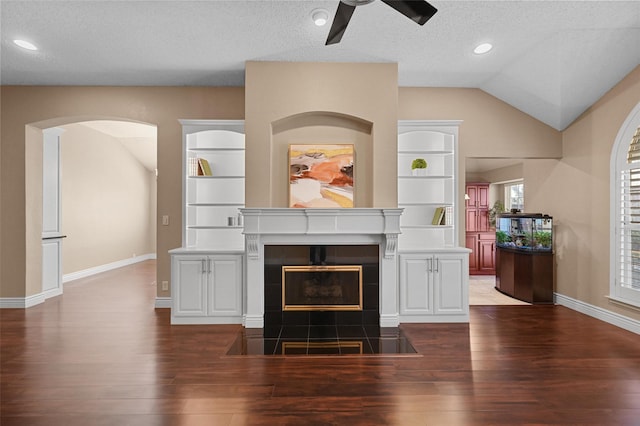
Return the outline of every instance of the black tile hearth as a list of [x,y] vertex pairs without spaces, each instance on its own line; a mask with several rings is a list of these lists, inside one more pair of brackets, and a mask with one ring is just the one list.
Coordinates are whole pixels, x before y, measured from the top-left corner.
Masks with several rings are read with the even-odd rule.
[[228,351],[226,355],[284,355],[298,356],[331,355],[335,356],[350,355],[417,355],[416,351],[404,334],[399,328],[381,328],[376,326],[344,325],[331,326],[326,325],[312,326],[293,326],[271,327],[263,329],[244,329]]

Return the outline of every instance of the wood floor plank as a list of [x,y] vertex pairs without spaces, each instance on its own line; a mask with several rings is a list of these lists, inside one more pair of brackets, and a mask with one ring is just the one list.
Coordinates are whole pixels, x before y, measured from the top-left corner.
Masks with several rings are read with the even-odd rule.
[[170,326],[168,309],[153,309],[155,293],[153,260],[69,283],[63,295],[26,310],[0,309],[0,425],[144,425],[350,425],[498,425],[531,424],[638,425],[640,417],[640,336],[559,306],[471,306],[470,324],[404,324],[401,328],[416,349],[419,356],[282,357],[225,355],[243,328],[237,325],[201,326]]

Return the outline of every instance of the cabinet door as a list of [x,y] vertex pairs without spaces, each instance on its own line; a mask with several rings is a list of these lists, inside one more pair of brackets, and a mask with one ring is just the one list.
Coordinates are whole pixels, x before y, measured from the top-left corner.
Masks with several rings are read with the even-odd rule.
[[466,232],[478,232],[477,221],[478,210],[475,208],[467,208],[466,211]]
[[434,300],[435,304],[434,308],[435,314],[464,314],[468,312],[468,281],[466,273],[468,266],[466,260],[466,255],[452,254],[437,254],[434,264]]
[[242,315],[242,256],[213,256],[208,259],[209,282],[208,297],[208,314],[211,316],[231,316]]
[[466,245],[465,243],[466,248],[470,249],[472,253],[469,253],[469,273],[472,274],[477,271],[478,267],[479,267],[478,262],[478,234],[469,234],[469,232],[466,236]]
[[206,297],[208,277],[206,263],[208,258],[200,256],[177,256],[173,258],[172,273],[172,316],[206,316],[207,312],[206,305]]
[[467,185],[465,189],[465,193],[470,198],[465,201],[465,207],[468,208],[476,208],[478,199],[477,186],[473,185]]
[[432,289],[431,282],[433,259],[430,255],[424,256],[401,256],[400,259],[401,268],[400,273],[400,315],[419,315],[430,314],[433,312]]
[[479,247],[478,254],[478,269],[484,272],[491,272],[495,270],[495,245],[494,241],[480,239],[478,247]]
[[477,221],[476,230],[479,232],[488,232],[490,227],[489,222],[489,218],[488,209],[484,208],[482,208],[477,210],[477,216],[476,214]]
[[489,209],[489,184],[483,185],[477,185],[477,193],[476,191],[477,204],[476,206],[480,209]]

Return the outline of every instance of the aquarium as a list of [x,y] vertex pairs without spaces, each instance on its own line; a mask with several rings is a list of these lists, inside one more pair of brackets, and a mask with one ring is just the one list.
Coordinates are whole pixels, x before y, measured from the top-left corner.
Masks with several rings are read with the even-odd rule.
[[551,216],[540,214],[533,214],[519,213],[517,214],[502,214],[498,216],[496,223],[496,242],[497,246],[501,247],[532,251],[542,251],[551,252],[553,245],[553,220]]

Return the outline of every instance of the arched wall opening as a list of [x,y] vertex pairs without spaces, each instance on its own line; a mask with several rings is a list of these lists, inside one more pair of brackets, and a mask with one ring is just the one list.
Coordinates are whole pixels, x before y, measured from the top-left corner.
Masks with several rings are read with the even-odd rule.
[[[42,272],[43,256],[41,239],[43,227],[43,133],[45,129],[56,128],[64,130],[61,137],[61,147],[65,146],[65,133],[68,140],[75,140],[71,151],[61,148],[61,163],[67,162],[69,173],[73,169],[72,178],[78,186],[66,194],[61,188],[63,208],[65,203],[72,203],[76,222],[84,214],[83,222],[64,243],[68,245],[76,245],[71,262],[65,262],[63,256],[63,270],[68,279],[78,278],[140,260],[139,256],[155,257],[157,243],[155,222],[157,201],[156,173],[135,164],[134,155],[122,145],[118,146],[117,138],[81,124],[88,122],[102,122],[121,123],[128,126],[137,125],[156,128],[154,124],[144,123],[120,117],[88,116],[61,117],[25,125],[25,164],[31,165],[25,175],[25,235],[26,274],[25,285],[25,295],[34,297],[34,303],[39,303],[38,296],[43,290]],[[136,223],[146,228],[136,232],[146,238],[144,253],[132,253],[125,258],[112,247],[119,243],[114,236],[114,222],[108,223],[109,211],[100,213],[108,204],[121,204],[110,207],[112,213],[120,211],[120,222],[129,215],[136,216]],[[118,175],[122,178],[137,176],[146,182],[136,182],[133,186],[139,189],[134,195],[130,193],[132,185],[126,185],[127,181],[116,181]],[[130,206],[133,200],[141,194],[146,194],[145,207],[139,208]],[[126,235],[131,229],[121,229],[120,235]],[[154,145],[157,146],[157,134],[154,130]],[[77,262],[78,253],[83,253],[83,259]],[[85,228],[91,223],[95,226],[90,229]],[[71,157],[65,159],[65,150]],[[104,239],[97,238],[98,234],[102,234]],[[66,264],[75,266],[64,268]]]
[[289,168],[288,153],[290,144],[354,144],[354,207],[373,207],[373,123],[352,115],[323,111],[310,111],[285,117],[271,123],[271,159],[272,169],[271,178],[272,198],[275,207],[288,207]]

